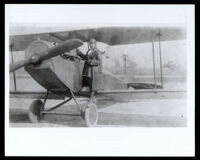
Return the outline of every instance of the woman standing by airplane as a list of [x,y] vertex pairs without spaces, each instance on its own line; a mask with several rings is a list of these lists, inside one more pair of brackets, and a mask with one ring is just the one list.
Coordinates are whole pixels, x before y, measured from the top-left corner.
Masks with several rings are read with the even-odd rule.
[[94,92],[98,90],[103,89],[103,84],[101,80],[102,66],[102,54],[100,50],[96,48],[96,40],[93,38],[92,37],[89,41],[89,48],[87,52],[86,51],[86,55],[82,53],[78,48],[76,51],[78,56],[79,56],[85,60],[85,62],[82,74],[83,78],[82,84],[83,88],[85,86],[89,87],[91,92],[92,92],[92,97],[94,96]]

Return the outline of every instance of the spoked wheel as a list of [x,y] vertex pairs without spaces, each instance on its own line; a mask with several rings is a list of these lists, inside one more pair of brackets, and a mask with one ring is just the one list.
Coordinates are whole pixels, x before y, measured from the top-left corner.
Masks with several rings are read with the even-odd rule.
[[38,123],[40,121],[41,117],[41,111],[44,110],[43,102],[40,100],[34,100],[30,106],[29,111],[29,118],[32,123]]
[[86,126],[91,127],[95,126],[97,124],[98,118],[98,111],[97,107],[95,103],[89,103],[85,110],[84,114],[84,118],[86,123]]

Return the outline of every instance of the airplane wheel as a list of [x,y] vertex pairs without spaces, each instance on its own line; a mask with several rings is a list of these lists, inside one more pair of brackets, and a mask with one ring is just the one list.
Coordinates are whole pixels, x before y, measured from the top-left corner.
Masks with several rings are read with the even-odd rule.
[[43,109],[44,110],[43,102],[40,100],[34,100],[30,106],[29,111],[29,118],[32,123],[38,123],[39,122],[41,117],[40,113]]
[[87,127],[92,127],[96,125],[98,120],[98,110],[96,104],[92,103],[89,103],[86,109],[85,108],[84,117],[86,124]]

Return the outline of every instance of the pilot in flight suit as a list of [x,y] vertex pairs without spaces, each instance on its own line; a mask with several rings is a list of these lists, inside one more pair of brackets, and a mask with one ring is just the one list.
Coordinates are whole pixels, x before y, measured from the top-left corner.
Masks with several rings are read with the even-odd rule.
[[76,51],[78,56],[79,56],[85,60],[85,64],[84,65],[82,74],[83,76],[83,86],[89,86],[90,90],[90,91],[94,92],[100,89],[103,89],[103,82],[101,77],[102,69],[102,54],[100,50],[96,48],[96,40],[92,38],[91,40],[90,38],[89,45],[90,49],[86,52],[86,55],[81,52],[81,51],[77,49]]

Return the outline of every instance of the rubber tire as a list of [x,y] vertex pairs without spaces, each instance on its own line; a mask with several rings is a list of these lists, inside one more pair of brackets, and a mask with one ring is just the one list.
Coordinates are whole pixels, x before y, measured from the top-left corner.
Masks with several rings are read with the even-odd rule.
[[97,107],[95,103],[89,103],[85,110],[84,115],[84,117],[86,124],[87,127],[92,127],[96,126],[96,125],[98,121],[98,111]]
[[40,100],[34,100],[31,104],[29,110],[29,118],[30,122],[35,123],[41,122],[40,121],[41,117],[40,113],[43,109],[44,110],[43,102]]

